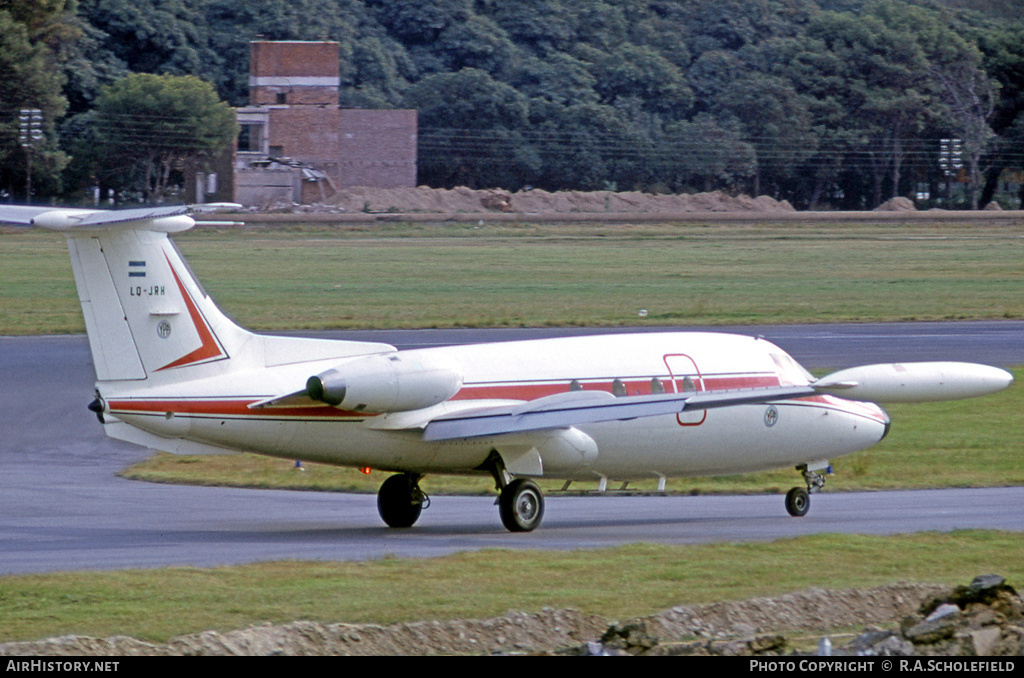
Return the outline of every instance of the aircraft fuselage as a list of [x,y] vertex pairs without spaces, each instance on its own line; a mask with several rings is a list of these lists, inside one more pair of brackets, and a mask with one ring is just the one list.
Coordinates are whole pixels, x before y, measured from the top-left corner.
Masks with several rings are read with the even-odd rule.
[[[100,392],[112,417],[154,434],[293,459],[419,473],[469,473],[479,469],[494,449],[513,459],[538,449],[542,465],[529,475],[576,480],[622,480],[756,471],[841,456],[876,444],[886,433],[889,418],[878,406],[821,395],[769,404],[755,404],[622,421],[587,424],[550,431],[541,441],[536,433],[516,439],[515,434],[450,441],[424,441],[419,431],[389,429],[392,420],[409,414],[345,410],[321,403],[260,409],[250,406],[274,394],[303,384],[323,363],[317,360],[191,381],[185,395],[180,384],[168,384],[166,391],[152,383],[136,395],[131,381],[100,383]],[[480,407],[527,401],[573,390],[599,390],[623,396],[668,392],[732,390],[808,382],[806,374],[784,351],[762,339],[715,333],[664,333],[592,336],[397,351],[404,360],[420,363],[457,365],[463,384],[450,399],[419,412],[426,420],[469,401]]]

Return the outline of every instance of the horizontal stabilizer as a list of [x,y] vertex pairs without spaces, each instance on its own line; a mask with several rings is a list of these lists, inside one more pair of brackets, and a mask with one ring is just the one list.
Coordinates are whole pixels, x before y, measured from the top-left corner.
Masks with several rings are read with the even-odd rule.
[[838,371],[815,381],[812,385],[816,391],[852,400],[886,403],[905,403],[956,400],[981,396],[997,392],[1007,388],[1013,381],[1012,375],[1004,370],[980,364],[956,362],[920,362],[867,365]]
[[26,206],[0,206],[0,223],[33,226],[54,231],[103,230],[114,228],[137,228],[170,233],[188,230],[194,226],[194,221],[189,215],[201,212],[215,212],[238,209],[242,206],[231,203],[212,203],[208,204],[138,208],[122,210],[97,210]]
[[440,417],[430,422],[424,432],[424,440],[444,440],[488,436],[574,426],[582,424],[631,419],[746,404],[778,401],[815,395],[815,390],[809,386],[780,386],[767,388],[615,397],[608,393],[590,392],[571,392],[543,398],[516,405],[497,407]]

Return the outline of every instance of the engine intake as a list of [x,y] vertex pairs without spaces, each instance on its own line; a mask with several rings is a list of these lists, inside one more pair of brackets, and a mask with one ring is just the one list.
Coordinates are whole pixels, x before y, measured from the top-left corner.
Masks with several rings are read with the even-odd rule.
[[458,392],[462,384],[462,375],[457,369],[433,359],[392,353],[361,358],[310,377],[306,384],[307,395],[312,399],[344,410],[378,412],[397,412],[421,409],[443,402]]

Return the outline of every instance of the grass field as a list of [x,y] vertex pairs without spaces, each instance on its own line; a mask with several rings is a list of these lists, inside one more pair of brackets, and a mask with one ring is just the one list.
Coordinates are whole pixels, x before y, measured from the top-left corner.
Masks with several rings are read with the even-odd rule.
[[229,630],[262,623],[282,623],[295,620],[388,623],[429,619],[486,618],[513,610],[538,611],[544,607],[571,608],[621,621],[683,604],[731,600],[823,587],[839,589],[912,581],[962,585],[978,574],[996,572],[1018,587],[1024,576],[1020,534],[970,531],[886,537],[850,535],[822,535],[765,543],[665,546],[641,544],[604,549],[568,552],[493,549],[430,559],[386,558],[378,561],[309,563],[288,562],[206,569],[181,567],[146,570],[0,577],[0,642],[72,633],[96,636],[129,635],[154,642],[202,630]]
[[[398,224],[369,227],[220,230],[199,229],[175,238],[209,293],[241,324],[258,330],[393,327],[718,324],[1024,317],[1024,227],[929,225],[642,225],[634,226],[426,225]],[[1024,546],[1018,533],[962,532],[888,537],[822,535],[778,542],[677,547],[639,545],[572,553],[493,550],[427,560],[388,559],[358,563],[278,563],[214,569],[190,568],[0,577],[0,642],[73,632],[94,635],[128,634],[157,641],[182,633],[298,619],[384,623],[568,606],[618,619],[681,604],[741,598],[818,587],[872,586],[902,580],[960,584],[983,572],[999,572],[1019,587],[1024,581]],[[1024,483],[1020,415],[1024,407],[1019,385],[987,400],[985,413],[953,403],[888,408],[895,424],[889,437],[874,449],[839,460],[828,490],[1015,484]],[[0,335],[84,331],[63,240],[53,234],[10,230],[0,233]],[[162,480],[374,491],[384,477],[310,465],[300,475],[287,463],[253,457],[180,458],[162,455],[127,474]],[[673,483],[669,489],[686,492],[781,492],[797,483],[791,471]],[[449,485],[447,479],[426,479],[427,492],[490,491],[488,482]]]
[[[285,229],[199,229],[174,237],[199,278],[223,309],[244,326],[259,330],[356,328],[719,324],[1008,318],[1024,318],[1024,226],[903,225],[645,225],[631,226],[391,224],[371,227],[296,227]],[[0,334],[84,332],[63,240],[52,233],[9,231],[0,234]]]

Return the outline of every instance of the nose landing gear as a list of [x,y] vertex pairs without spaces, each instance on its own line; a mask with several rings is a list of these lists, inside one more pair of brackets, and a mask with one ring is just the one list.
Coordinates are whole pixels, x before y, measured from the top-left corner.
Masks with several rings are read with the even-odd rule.
[[785,505],[787,512],[794,517],[803,517],[808,513],[810,506],[810,495],[819,491],[823,488],[826,480],[825,475],[818,473],[819,470],[829,473],[833,471],[827,462],[815,469],[809,469],[807,463],[796,467],[802,474],[806,483],[806,489],[801,487],[794,487],[786,494]]

